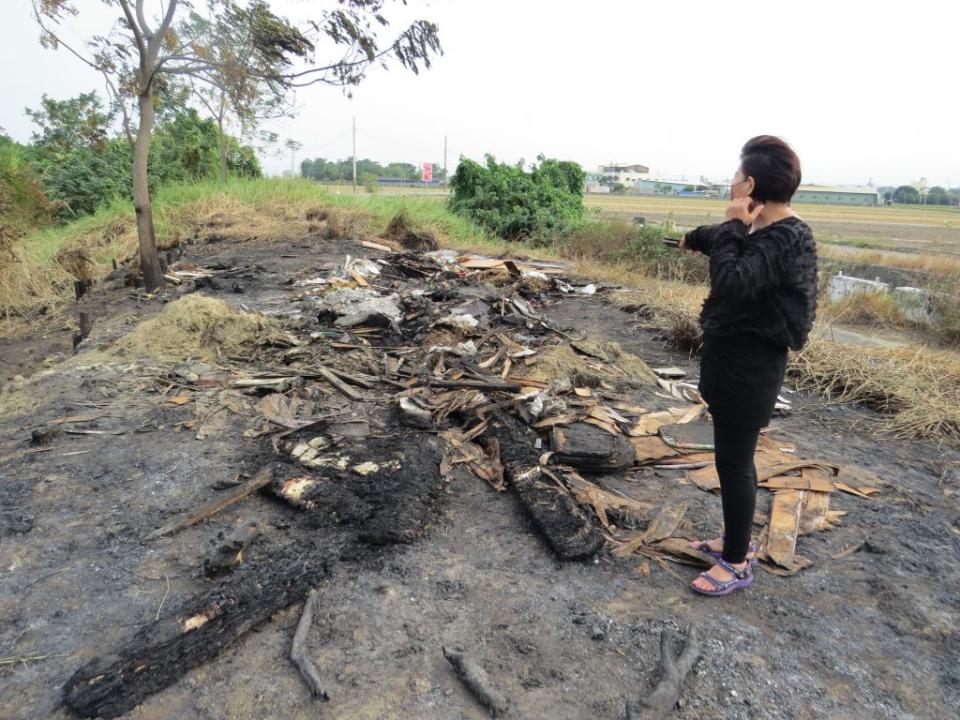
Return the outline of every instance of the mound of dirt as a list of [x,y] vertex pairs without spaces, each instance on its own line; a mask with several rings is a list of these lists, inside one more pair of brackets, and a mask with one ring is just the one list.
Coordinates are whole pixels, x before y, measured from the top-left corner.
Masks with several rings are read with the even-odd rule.
[[215,359],[219,353],[224,355],[247,354],[258,347],[270,345],[288,346],[296,343],[294,339],[282,330],[276,322],[263,316],[239,311],[223,301],[191,293],[171,303],[156,317],[142,323],[107,350],[108,354],[125,358],[148,358],[152,360],[183,360],[189,358]]
[[433,232],[414,227],[411,219],[406,210],[402,208],[389,222],[386,230],[385,237],[405,249],[420,252],[439,250],[439,242]]
[[538,361],[527,375],[536,380],[547,382],[566,376],[575,386],[597,387],[605,382],[624,387],[651,385],[656,385],[656,376],[647,364],[638,357],[623,350],[618,343],[588,339],[571,344],[563,343],[552,347],[540,354]]

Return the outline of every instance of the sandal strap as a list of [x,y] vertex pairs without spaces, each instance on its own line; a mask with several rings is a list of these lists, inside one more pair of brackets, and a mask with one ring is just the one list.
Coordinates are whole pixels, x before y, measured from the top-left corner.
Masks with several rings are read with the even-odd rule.
[[718,580],[711,575],[706,571],[701,573],[700,573],[699,577],[704,578],[712,584],[716,590],[724,590],[732,581],[723,582]]
[[734,575],[735,580],[742,580],[750,576],[752,573],[749,562],[743,570],[739,570],[729,563],[721,558],[718,558],[716,564]]

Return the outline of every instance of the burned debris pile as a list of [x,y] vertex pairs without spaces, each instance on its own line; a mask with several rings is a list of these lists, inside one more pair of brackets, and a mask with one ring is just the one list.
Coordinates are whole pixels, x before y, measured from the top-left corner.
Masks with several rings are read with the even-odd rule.
[[[166,403],[193,405],[195,415],[177,428],[202,440],[222,434],[236,421],[265,468],[254,479],[228,484],[225,495],[147,534],[146,542],[173,534],[261,491],[294,510],[284,538],[267,537],[253,519],[197,554],[216,587],[140,631],[125,646],[78,669],[63,691],[66,704],[82,716],[115,717],[210,658],[274,612],[305,597],[336,561],[415,541],[436,525],[455,480],[477,481],[515,497],[551,549],[561,560],[583,560],[609,549],[614,557],[641,555],[667,568],[667,561],[697,563],[710,561],[687,542],[683,502],[647,503],[612,488],[603,475],[631,473],[644,466],[676,471],[677,483],[692,483],[707,491],[717,489],[711,426],[697,389],[675,368],[654,369],[615,343],[570,334],[549,322],[543,310],[558,297],[593,296],[599,288],[560,277],[564,269],[550,264],[467,256],[435,250],[435,240],[397,222],[392,240],[407,250],[366,258],[349,257],[337,267],[308,268],[292,281],[285,323],[234,311],[198,294],[185,294],[158,317],[152,330],[119,340],[111,352],[126,359],[152,342],[165,344],[151,359],[168,361],[162,374]],[[773,571],[789,575],[810,563],[795,553],[798,536],[835,525],[843,514],[829,509],[830,493],[873,494],[860,475],[824,463],[797,460],[790,445],[764,437],[757,455],[763,487],[776,494],[759,555]],[[326,693],[300,642],[293,658],[319,698]],[[178,359],[170,322],[191,338]],[[195,271],[191,282],[216,281],[216,273]],[[506,703],[497,697],[489,702],[491,714],[501,713]],[[249,552],[267,542],[270,553]]]

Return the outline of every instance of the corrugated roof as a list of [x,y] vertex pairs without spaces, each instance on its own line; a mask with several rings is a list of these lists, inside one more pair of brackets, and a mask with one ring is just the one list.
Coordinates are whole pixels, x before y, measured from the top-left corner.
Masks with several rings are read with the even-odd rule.
[[816,192],[867,194],[878,194],[877,189],[869,186],[848,186],[826,185],[802,185],[798,188],[798,192],[803,191],[814,193]]

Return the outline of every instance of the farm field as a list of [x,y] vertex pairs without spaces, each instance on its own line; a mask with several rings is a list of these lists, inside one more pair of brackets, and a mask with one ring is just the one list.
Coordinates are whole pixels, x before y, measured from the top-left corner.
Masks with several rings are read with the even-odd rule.
[[[946,255],[960,254],[960,209],[942,206],[924,206],[866,207],[798,204],[795,209],[813,228],[820,242],[829,242],[879,250]],[[727,202],[716,199],[586,195],[585,205],[610,215],[642,215],[652,220],[670,219],[680,226],[694,226],[721,220]]]

